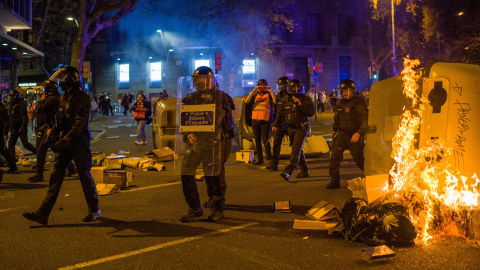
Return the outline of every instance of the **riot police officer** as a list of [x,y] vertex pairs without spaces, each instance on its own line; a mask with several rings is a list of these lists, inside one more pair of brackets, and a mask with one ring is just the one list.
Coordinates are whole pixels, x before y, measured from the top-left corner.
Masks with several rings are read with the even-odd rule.
[[345,79],[340,83],[339,88],[342,98],[338,103],[334,117],[333,134],[333,144],[330,161],[329,172],[331,179],[330,183],[325,186],[329,189],[340,188],[340,164],[343,159],[343,152],[348,148],[358,167],[363,171],[364,169],[364,158],[363,154],[364,142],[364,137],[368,129],[368,110],[364,99],[359,96],[355,96],[356,84],[352,79]]
[[309,117],[313,116],[315,112],[314,105],[310,97],[304,94],[303,86],[300,80],[294,79],[290,81],[289,86],[290,93],[283,107],[283,113],[284,121],[288,128],[288,134],[292,148],[289,163],[286,168],[282,171],[281,175],[286,181],[290,181],[291,176],[298,164],[301,170],[299,174],[296,175],[296,178],[300,178],[309,177],[308,167],[305,160],[305,155],[302,148],[306,137],[310,127],[309,122]]
[[[7,108],[5,106],[2,101],[2,97],[0,95],[0,137],[1,135],[0,142],[0,153],[6,160],[9,166],[7,173],[12,173],[18,171],[14,157],[12,157],[7,149],[5,144],[8,138],[9,126],[10,126],[9,121],[9,116]],[[1,181],[1,176],[0,178],[0,183]]]
[[[219,173],[220,181],[220,187],[222,191],[222,196],[225,197],[226,187],[227,187],[225,179],[225,164],[230,154],[233,138],[235,137],[234,124],[233,118],[232,111],[235,110],[235,105],[232,98],[227,93],[223,93],[223,104],[224,116],[222,120],[221,148],[222,154],[220,162],[220,175]],[[211,182],[207,182],[207,194],[209,198],[203,205],[204,207],[211,208],[214,206],[214,199],[213,201],[215,186]]]
[[[46,80],[43,86],[44,92],[43,90],[42,98],[38,104],[37,108],[36,127],[36,147],[37,151],[36,155],[37,161],[35,167],[37,173],[33,176],[26,179],[31,182],[39,182],[44,181],[43,175],[47,152],[51,145],[58,138],[52,138],[50,133],[55,124],[55,116],[58,110],[59,100],[58,84],[54,81]],[[76,169],[72,162],[70,162],[66,176],[70,176],[76,173]]]
[[10,119],[10,135],[8,143],[8,149],[11,157],[15,158],[15,145],[19,137],[25,148],[35,154],[37,149],[28,141],[28,122],[29,122],[26,104],[21,96],[20,92],[16,90],[12,90],[9,95],[10,103],[9,111]]
[[275,98],[275,115],[272,130],[274,133],[273,137],[272,158],[267,165],[266,168],[272,171],[278,171],[278,166],[281,148],[282,141],[284,136],[288,134],[288,130],[283,118],[280,114],[280,112],[283,112],[283,107],[285,103],[288,99],[288,87],[290,80],[286,77],[280,77],[277,81],[278,92]]
[[213,206],[211,215],[209,215],[208,220],[214,222],[221,220],[224,216],[223,211],[225,200],[225,195],[220,180],[221,155],[222,151],[221,146],[221,126],[225,113],[222,108],[224,93],[217,89],[213,72],[209,67],[203,66],[196,69],[192,77],[193,86],[196,91],[188,94],[182,100],[182,105],[192,105],[215,104],[215,117],[211,119],[205,119],[206,122],[211,121],[214,128],[213,132],[183,132],[183,140],[185,144],[186,150],[181,169],[181,178],[184,196],[187,204],[189,208],[186,214],[179,219],[183,222],[193,222],[198,221],[198,217],[203,216],[203,210],[200,202],[200,198],[195,180],[196,167],[202,163],[206,184],[212,189],[212,196]]
[[47,226],[48,218],[55,203],[65,176],[68,164],[73,159],[77,168],[79,177],[88,206],[88,213],[83,219],[84,223],[94,221],[101,216],[97,191],[94,181],[90,173],[92,162],[90,146],[89,118],[90,108],[90,98],[83,90],[79,78],[79,73],[77,69],[71,66],[60,67],[51,77],[50,80],[55,81],[59,80],[59,84],[64,92],[60,99],[56,120],[55,127],[52,132],[59,133],[59,140],[50,147],[58,154],[53,171],[50,177],[49,188],[46,197],[37,211],[33,212],[26,212],[22,215],[28,219]]

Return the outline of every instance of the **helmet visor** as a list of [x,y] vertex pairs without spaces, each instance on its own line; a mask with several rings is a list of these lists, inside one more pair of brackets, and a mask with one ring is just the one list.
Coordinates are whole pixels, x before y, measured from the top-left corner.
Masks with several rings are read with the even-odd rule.
[[194,75],[193,77],[192,75],[192,80],[193,88],[197,90],[198,91],[203,91],[212,89],[215,85],[213,76],[207,75]]

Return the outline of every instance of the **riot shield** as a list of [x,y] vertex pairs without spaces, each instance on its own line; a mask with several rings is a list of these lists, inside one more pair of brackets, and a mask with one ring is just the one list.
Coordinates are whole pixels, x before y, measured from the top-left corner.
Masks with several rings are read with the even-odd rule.
[[223,98],[223,93],[216,86],[213,89],[200,91],[196,90],[194,85],[190,76],[179,77],[177,91],[177,102],[175,148],[176,159],[174,165],[176,173],[183,175],[196,175],[215,176],[220,174],[222,149],[221,124],[224,113],[222,108]]

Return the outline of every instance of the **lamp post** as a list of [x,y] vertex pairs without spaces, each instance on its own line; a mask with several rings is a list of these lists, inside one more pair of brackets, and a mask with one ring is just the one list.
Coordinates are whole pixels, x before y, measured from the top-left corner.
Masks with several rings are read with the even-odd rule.
[[450,16],[449,16],[442,21],[439,25],[437,31],[437,54],[440,55],[440,32],[441,28],[446,21],[451,18],[454,17],[458,16],[459,17],[463,15],[464,14],[463,12],[459,12],[459,13],[454,14]]
[[168,83],[169,75],[168,77],[169,65],[169,56],[170,52],[171,52],[175,51],[173,49],[169,49],[167,54],[166,65],[166,82],[165,87],[168,92]]
[[393,56],[393,75],[396,76],[397,76],[396,65],[396,60],[395,43],[395,29],[394,24],[395,26],[394,19],[394,0],[391,0],[391,12],[392,30],[392,38]]
[[165,86],[167,89],[168,92],[168,57],[170,50],[169,50],[168,54],[167,52],[164,41],[163,33],[160,29],[156,31],[159,33],[160,33],[162,41],[163,48],[165,55],[167,59],[166,60],[166,82]]

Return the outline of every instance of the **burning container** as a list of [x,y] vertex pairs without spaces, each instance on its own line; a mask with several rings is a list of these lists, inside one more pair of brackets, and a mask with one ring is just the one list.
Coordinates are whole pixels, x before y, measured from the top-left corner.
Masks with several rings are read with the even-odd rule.
[[[474,174],[480,175],[480,66],[471,64],[437,62],[417,71],[423,74],[418,82],[419,86],[417,94],[429,100],[423,103],[425,108],[419,135],[417,142],[419,148],[424,147],[427,141],[431,139],[440,139],[445,147],[450,147],[454,154],[447,156],[452,171],[457,171],[462,175],[470,177]],[[403,95],[403,82],[401,76],[397,76],[375,83],[370,90],[369,113],[368,121],[370,129],[366,137],[367,141],[365,153],[365,176],[388,174],[395,161],[389,156],[392,151],[392,140],[401,122],[404,107],[409,106],[407,98]]]

